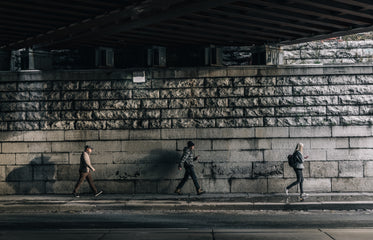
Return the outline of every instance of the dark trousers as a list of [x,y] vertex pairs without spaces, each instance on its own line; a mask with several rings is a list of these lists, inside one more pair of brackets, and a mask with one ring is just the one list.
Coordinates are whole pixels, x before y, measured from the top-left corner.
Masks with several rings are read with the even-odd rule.
[[181,181],[177,187],[177,189],[181,189],[184,185],[190,176],[191,176],[194,183],[195,187],[197,191],[200,189],[194,169],[194,167],[192,166],[186,166],[185,168],[185,172],[184,177]]
[[80,176],[78,181],[77,182],[75,187],[73,193],[77,193],[81,185],[84,181],[86,178],[88,183],[91,189],[94,193],[97,193],[97,189],[94,184],[92,176],[90,172],[80,172]]
[[303,183],[304,179],[302,171],[302,169],[294,169],[296,174],[297,180],[288,186],[287,189],[289,189],[298,184],[300,185],[300,192],[302,195],[303,191]]

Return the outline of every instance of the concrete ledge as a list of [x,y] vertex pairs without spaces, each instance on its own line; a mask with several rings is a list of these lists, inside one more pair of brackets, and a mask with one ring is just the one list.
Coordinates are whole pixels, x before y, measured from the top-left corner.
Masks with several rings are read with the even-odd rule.
[[191,211],[195,210],[202,211],[231,210],[279,210],[283,211],[294,210],[344,210],[373,209],[373,193],[357,194],[351,193],[347,194],[331,193],[327,194],[310,194],[310,197],[300,203],[298,195],[293,195],[287,196],[279,194],[207,194],[199,196],[195,195],[153,195],[149,194],[129,195],[102,195],[96,198],[92,196],[81,195],[81,198],[74,198],[67,195],[18,195],[4,196],[0,197],[0,213],[6,213],[27,212],[31,213],[42,212],[76,212],[113,210],[117,210],[182,211]]

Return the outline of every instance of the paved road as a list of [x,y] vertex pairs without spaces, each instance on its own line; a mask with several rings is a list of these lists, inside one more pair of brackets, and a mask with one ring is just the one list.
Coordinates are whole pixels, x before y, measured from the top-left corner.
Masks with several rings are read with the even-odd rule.
[[236,240],[257,240],[308,240],[372,240],[373,229],[362,228],[332,229],[185,229],[179,228],[177,229],[91,229],[87,231],[87,229],[67,229],[45,230],[13,231],[0,231],[0,240],[18,240],[22,239],[33,240],[60,240],[73,239],[80,240],[84,239],[97,240],[121,240],[125,239],[144,240],[169,240],[173,239],[182,240]]
[[117,239],[165,239],[191,240],[198,239],[218,240],[233,239],[317,239],[340,240],[349,239],[358,240],[373,239],[373,211],[219,211],[190,211],[186,212],[180,211],[105,211],[93,213],[77,213],[19,214],[0,214],[0,240],[26,239],[33,240],[52,239],[50,240],[69,239],[112,240]]
[[84,228],[88,229],[103,228],[186,228],[190,229],[209,228],[251,229],[264,228],[278,228],[289,229],[312,228],[346,228],[373,227],[373,211],[217,211],[167,211],[102,211],[104,212],[86,213],[62,213],[34,214],[30,213],[26,214],[0,214],[0,230],[7,230],[54,229],[67,229]]

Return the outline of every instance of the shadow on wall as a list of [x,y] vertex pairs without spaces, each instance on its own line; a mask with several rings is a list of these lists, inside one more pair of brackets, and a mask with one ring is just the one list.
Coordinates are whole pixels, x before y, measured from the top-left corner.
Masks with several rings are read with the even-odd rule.
[[50,157],[42,156],[32,159],[29,164],[21,166],[7,166],[7,171],[8,172],[6,179],[7,184],[11,187],[8,193],[15,194],[45,194],[47,191],[47,187],[52,187],[55,181],[56,177],[57,167],[54,163],[50,162]]
[[151,151],[148,155],[140,159],[134,161],[130,163],[127,161],[124,162],[123,168],[117,169],[115,174],[117,179],[118,178],[123,181],[131,181],[134,183],[135,193],[152,193],[165,192],[158,189],[158,183],[161,181],[167,181],[171,179],[176,179],[178,172],[177,165],[180,160],[180,154],[176,151],[164,150],[160,149],[156,149]]

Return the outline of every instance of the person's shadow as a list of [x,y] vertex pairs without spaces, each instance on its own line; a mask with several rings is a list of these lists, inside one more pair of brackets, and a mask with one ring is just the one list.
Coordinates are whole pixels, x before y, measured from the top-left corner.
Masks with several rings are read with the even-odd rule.
[[115,178],[125,182],[133,182],[135,186],[134,194],[149,193],[170,193],[170,189],[174,187],[172,183],[176,177],[180,174],[177,168],[181,155],[176,151],[159,149],[155,149],[141,159],[136,160],[134,163],[127,163],[116,169],[115,174]]
[[47,187],[52,187],[56,179],[56,175],[57,169],[55,163],[49,161],[51,157],[43,156],[39,156],[41,157],[36,157],[29,162],[29,164],[21,166],[7,166],[7,172],[9,172],[6,177],[6,182],[11,189],[9,189],[11,194],[45,194],[47,191]]

